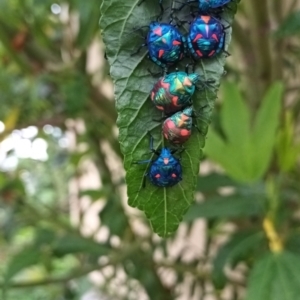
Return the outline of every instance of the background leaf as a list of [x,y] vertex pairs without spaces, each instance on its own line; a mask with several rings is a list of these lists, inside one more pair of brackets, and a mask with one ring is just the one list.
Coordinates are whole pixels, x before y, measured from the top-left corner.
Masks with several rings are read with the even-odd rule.
[[212,197],[208,200],[201,203],[196,203],[191,206],[184,218],[184,221],[192,221],[198,218],[224,218],[245,216],[258,215],[263,212],[263,198],[259,196],[249,196],[249,197],[238,195],[232,195],[227,197],[221,196]]
[[65,234],[65,235],[57,239],[53,245],[53,251],[58,257],[73,253],[85,252],[86,253],[102,255],[106,254],[109,248],[105,245],[100,244],[90,239],[79,236],[80,235]]
[[220,113],[221,123],[225,136],[229,143],[241,145],[245,147],[249,147],[250,121],[250,116],[249,109],[243,100],[241,95],[235,84],[229,82],[225,82],[222,86],[222,93],[224,100],[222,109]]
[[12,279],[15,275],[24,269],[25,269],[31,266],[39,263],[40,259],[40,254],[39,249],[38,249],[34,247],[29,247],[25,249],[24,249],[14,256],[12,258],[8,266],[4,277],[6,282],[7,282]]
[[295,136],[295,132],[293,116],[291,111],[287,111],[284,117],[284,124],[279,130],[277,137],[275,150],[277,155],[277,161],[279,166],[281,170],[286,171],[293,169],[297,164],[297,159],[300,153],[300,142],[295,142],[294,138]]
[[[200,160],[205,141],[205,136],[195,133],[185,145],[185,151],[182,155],[183,181],[171,188],[158,188],[147,182],[147,187],[142,189],[143,178],[147,171],[148,165],[132,165],[133,161],[150,158],[148,129],[154,135],[156,148],[164,146],[161,134],[161,124],[153,121],[161,116],[149,99],[149,92],[157,79],[150,76],[147,68],[154,70],[155,66],[151,62],[145,59],[146,50],[132,57],[131,55],[143,41],[131,31],[135,28],[147,25],[159,15],[159,5],[152,2],[146,1],[138,7],[139,1],[130,0],[123,2],[113,0],[104,2],[101,8],[102,16],[100,23],[106,48],[106,53],[111,67],[110,72],[115,85],[116,106],[118,113],[119,140],[124,157],[124,165],[127,173],[126,178],[128,189],[129,204],[144,211],[155,232],[162,236],[166,236],[174,232],[178,226],[180,221],[192,202],[198,175]],[[207,132],[216,95],[210,91],[206,90],[194,97],[193,102],[197,111],[204,107],[198,126],[203,134]],[[220,54],[216,59],[201,61],[198,65],[197,70],[204,80],[211,79],[215,80],[215,88],[217,88],[224,70],[225,54]],[[231,23],[233,13],[236,9],[236,4],[233,4],[232,9],[224,15],[226,22]],[[230,42],[230,31],[226,35],[226,44]],[[170,1],[164,1],[164,7],[170,6]],[[181,69],[189,61],[185,60],[181,65]]]
[[266,171],[268,167],[273,153],[273,149],[276,139],[276,131],[278,127],[279,123],[279,115],[281,107],[281,103],[283,91],[283,86],[280,82],[276,82],[270,87],[262,101],[261,105],[257,113],[255,120],[253,129],[252,142],[252,151],[253,159],[251,164],[253,172],[253,178],[261,177]]
[[273,149],[276,139],[276,131],[279,124],[279,116],[283,89],[283,85],[278,82],[272,85],[266,94],[262,101],[259,109],[255,118],[254,124],[251,129],[250,117],[240,93],[235,85],[229,84],[225,84],[224,103],[221,112],[221,120],[224,130],[225,137],[223,137],[213,129],[209,132],[207,144],[205,150],[208,156],[222,165],[227,172],[235,179],[242,182],[252,182],[262,177],[268,168],[273,153]]
[[298,256],[288,252],[284,252],[277,254],[269,254],[257,262],[250,275],[246,300],[294,300],[298,298],[300,293],[300,260]]
[[210,175],[204,176],[199,177],[199,179],[197,185],[197,190],[201,192],[208,192],[213,191],[221,187],[234,187],[239,185],[239,183],[231,179],[231,178],[224,174],[215,173],[211,173]]
[[299,35],[300,31],[300,11],[296,11],[289,15],[280,25],[275,34],[276,37],[278,38],[282,38],[289,37],[295,35]]

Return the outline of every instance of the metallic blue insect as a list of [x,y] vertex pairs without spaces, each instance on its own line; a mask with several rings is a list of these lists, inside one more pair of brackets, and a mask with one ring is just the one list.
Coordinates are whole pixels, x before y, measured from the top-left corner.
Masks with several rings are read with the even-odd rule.
[[182,4],[177,10],[180,10],[185,6],[192,3],[198,3],[199,11],[199,13],[204,14],[211,14],[216,12],[217,11],[222,10],[223,7],[228,4],[234,0],[187,0],[187,2]]
[[[160,150],[155,150],[153,147],[153,138],[151,135],[150,140],[150,150],[159,157],[153,160],[144,160],[136,162],[137,164],[150,163],[150,167],[147,173],[145,174],[149,179],[153,185],[161,187],[170,187],[175,185],[182,180],[182,168],[179,159],[175,158],[173,155],[178,149],[172,150],[169,148],[165,147]],[[144,180],[143,186],[145,186],[145,182]]]
[[188,49],[194,59],[210,58],[221,52],[221,51],[226,52],[224,49],[225,43],[225,27],[220,21],[215,18],[211,17],[207,15],[198,15],[191,24],[188,35],[187,40]]
[[[222,8],[223,7],[227,4],[233,0],[198,0],[199,2],[199,12],[202,13],[207,13],[212,11],[216,9]],[[196,2],[195,0],[194,2]]]
[[162,23],[156,21],[150,23],[149,28],[148,34],[146,39],[146,43],[142,44],[135,53],[131,54],[134,55],[139,53],[143,46],[147,46],[150,59],[160,67],[165,68],[174,64],[183,58],[185,51],[185,39],[182,35],[177,28],[170,24]]

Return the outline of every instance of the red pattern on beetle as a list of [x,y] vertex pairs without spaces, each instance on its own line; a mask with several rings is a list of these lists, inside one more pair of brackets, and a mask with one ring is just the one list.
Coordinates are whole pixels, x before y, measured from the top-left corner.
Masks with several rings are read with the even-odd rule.
[[191,131],[186,129],[182,129],[180,132],[180,135],[183,137],[189,137],[191,135]]
[[176,40],[174,40],[172,44],[175,46],[177,45],[181,45],[181,42]]
[[152,31],[157,35],[160,36],[162,35],[162,27],[157,27],[157,28]]
[[216,50],[212,50],[208,55],[209,57],[213,55],[214,55],[215,51]]
[[201,20],[202,19],[204,23],[208,24],[211,18],[210,16],[201,16]]
[[219,40],[216,34],[212,34],[212,36],[211,37],[218,42]]
[[179,96],[173,96],[172,99],[172,104],[175,106],[179,106],[177,105],[178,97]]
[[193,41],[194,42],[198,41],[199,39],[203,37],[203,35],[201,34],[197,34]]
[[165,126],[169,129],[177,128],[176,127],[176,126],[174,122],[170,120],[167,120],[164,124],[164,128]]
[[165,52],[162,48],[160,51],[159,49],[158,57],[161,58]]
[[197,55],[200,57],[204,56],[203,55],[201,51],[200,50],[196,50]]

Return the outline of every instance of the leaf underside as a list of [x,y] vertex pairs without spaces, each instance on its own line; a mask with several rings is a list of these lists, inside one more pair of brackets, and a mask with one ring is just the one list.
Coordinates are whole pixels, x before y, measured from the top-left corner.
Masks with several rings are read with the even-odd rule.
[[[160,11],[158,1],[146,1],[139,5],[139,0],[107,0],[102,3],[100,25],[106,49],[106,53],[110,67],[110,74],[114,82],[115,90],[116,108],[118,112],[117,125],[119,129],[119,140],[124,158],[128,191],[129,205],[140,209],[144,211],[154,230],[160,236],[168,236],[176,230],[183,216],[193,201],[199,170],[199,166],[212,111],[217,93],[207,89],[196,93],[193,98],[194,109],[201,112],[201,118],[197,119],[197,124],[202,134],[194,130],[191,138],[184,144],[185,150],[182,155],[183,180],[174,187],[164,188],[153,186],[147,178],[145,187],[143,189],[143,178],[147,172],[149,164],[137,165],[133,164],[134,161],[156,158],[150,152],[148,130],[154,137],[154,145],[156,149],[169,145],[162,139],[161,128],[161,122],[153,121],[161,118],[162,114],[154,106],[149,98],[149,94],[154,84],[158,79],[151,76],[147,69],[156,72],[161,70],[147,58],[147,49],[142,49],[137,55],[131,56],[144,41],[135,29],[142,26],[146,26],[158,16]],[[220,80],[224,72],[225,54],[221,53],[216,58],[199,61],[195,70],[202,76],[202,80],[215,79],[215,91],[218,89]],[[225,10],[222,17],[225,25],[230,24],[236,9],[236,3],[232,3],[229,9]],[[163,4],[166,9],[164,21],[168,22],[170,1],[164,0]],[[184,70],[184,66],[191,61],[186,58],[176,66],[180,70]],[[226,32],[226,50],[229,44],[231,33],[231,27]],[[182,33],[187,33],[188,24],[180,29]],[[184,14],[183,20],[188,20],[187,11],[179,13]],[[170,68],[170,72],[176,68]],[[147,33],[147,27],[144,32]]]

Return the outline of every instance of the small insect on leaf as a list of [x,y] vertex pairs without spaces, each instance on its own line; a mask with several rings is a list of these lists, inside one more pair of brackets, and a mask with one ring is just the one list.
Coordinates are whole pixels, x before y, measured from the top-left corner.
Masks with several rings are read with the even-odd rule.
[[[193,62],[187,53],[187,44],[184,37],[188,34],[188,21],[185,13],[177,9],[182,4],[169,0],[158,1],[118,0],[102,1],[100,23],[108,61],[110,65],[110,72],[115,88],[116,107],[118,115],[119,140],[123,154],[129,205],[136,207],[144,211],[152,226],[154,232],[164,237],[174,233],[187,210],[193,201],[205,139],[221,77],[223,76],[226,54],[223,50],[227,49],[231,34],[231,27],[226,28],[220,24],[231,24],[237,6],[235,1],[230,6],[230,10],[219,11],[214,18],[210,17],[209,38],[211,48],[207,52],[206,58]],[[172,141],[164,138],[162,126],[165,120],[177,112],[182,111],[188,107],[192,107],[193,111],[201,111],[201,115],[191,120],[200,133],[193,129],[190,136],[184,143],[184,151],[180,151],[180,146],[172,146]],[[189,125],[185,128],[180,130],[181,141],[190,133]],[[160,80],[151,75],[148,69],[163,72]],[[149,155],[149,130],[153,136],[155,143]],[[188,74],[185,65],[193,65],[193,73]],[[145,47],[141,47],[141,36],[137,33],[142,33]],[[217,7],[228,2],[216,1]],[[184,123],[186,117],[182,115],[180,120]],[[174,26],[178,19],[180,21],[178,27]],[[208,55],[214,50],[214,55]],[[214,42],[219,38],[219,43]]]

